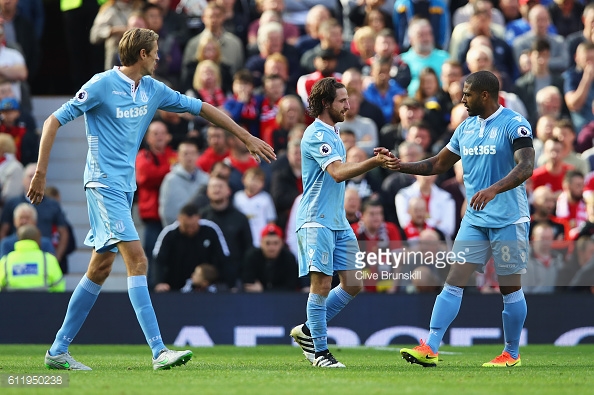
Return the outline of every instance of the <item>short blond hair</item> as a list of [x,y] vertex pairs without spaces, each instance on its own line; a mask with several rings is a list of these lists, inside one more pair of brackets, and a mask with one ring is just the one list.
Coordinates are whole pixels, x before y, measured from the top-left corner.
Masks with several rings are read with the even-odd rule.
[[193,83],[192,85],[194,89],[199,90],[203,88],[202,82],[200,76],[206,69],[210,69],[214,71],[217,84],[217,86],[221,87],[221,76],[220,67],[214,61],[210,60],[204,60],[199,62],[196,68],[193,79]]
[[6,133],[1,133],[0,136],[0,151],[4,153],[15,154],[16,152],[16,145],[14,140],[12,136]]
[[159,35],[152,30],[141,28],[133,28],[126,31],[119,43],[118,49],[121,62],[123,66],[131,66],[137,63],[140,59],[140,51],[144,49],[148,53],[153,50],[157,42]]

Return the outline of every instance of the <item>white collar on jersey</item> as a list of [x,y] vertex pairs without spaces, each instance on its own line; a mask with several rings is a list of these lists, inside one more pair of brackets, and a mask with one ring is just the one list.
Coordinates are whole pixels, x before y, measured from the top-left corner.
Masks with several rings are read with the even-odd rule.
[[142,78],[140,81],[137,87],[136,86],[135,81],[134,81],[127,76],[121,71],[119,66],[114,66],[112,69],[116,71],[117,75],[130,85],[130,94],[134,99],[136,93],[140,87],[142,82]]
[[337,126],[332,126],[322,121],[318,118],[317,118],[313,121],[316,122],[317,122],[321,124],[325,127],[332,131],[336,134],[339,134],[339,127]]
[[504,107],[501,104],[496,112],[495,112],[490,116],[486,119],[483,119],[478,116],[479,121],[488,121],[494,118],[499,115],[502,111]]

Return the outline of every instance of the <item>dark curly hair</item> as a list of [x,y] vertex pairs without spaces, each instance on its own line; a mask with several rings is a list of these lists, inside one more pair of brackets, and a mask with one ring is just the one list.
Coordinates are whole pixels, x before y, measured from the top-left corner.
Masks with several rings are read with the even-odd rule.
[[324,78],[315,83],[309,96],[308,101],[308,112],[312,118],[316,118],[323,112],[325,107],[332,104],[332,103],[336,97],[336,92],[338,89],[345,88],[345,85],[339,82],[335,78],[327,77],[329,78]]
[[470,86],[470,90],[480,93],[480,92],[487,91],[493,101],[498,101],[499,87],[499,81],[497,77],[490,71],[482,70],[471,74],[465,81]]

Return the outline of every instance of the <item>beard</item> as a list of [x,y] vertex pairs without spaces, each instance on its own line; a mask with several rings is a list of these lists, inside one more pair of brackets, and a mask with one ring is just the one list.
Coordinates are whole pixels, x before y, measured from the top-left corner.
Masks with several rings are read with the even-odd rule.
[[334,123],[343,122],[345,118],[344,114],[340,112],[333,109],[334,108],[329,108],[328,111],[328,113],[331,119]]

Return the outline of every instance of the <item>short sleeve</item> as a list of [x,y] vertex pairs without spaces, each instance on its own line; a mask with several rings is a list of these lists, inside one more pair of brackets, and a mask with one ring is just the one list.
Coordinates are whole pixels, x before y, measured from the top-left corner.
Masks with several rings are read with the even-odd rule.
[[335,161],[341,161],[342,158],[338,150],[338,137],[333,141],[322,131],[316,131],[309,138],[306,144],[307,153],[312,157],[324,171],[329,164]]
[[450,140],[446,146],[450,151],[459,156],[461,156],[460,152],[459,137],[460,132],[461,128],[463,128],[466,123],[464,122],[458,126],[455,130]]
[[104,80],[101,75],[95,75],[92,79],[87,82],[76,94],[72,99],[62,105],[59,109],[55,111],[53,115],[57,118],[61,125],[63,125],[80,116],[84,113],[90,111],[97,106],[101,104],[104,98],[103,90],[104,88]]
[[528,138],[532,139],[533,137],[531,126],[525,118],[518,114],[516,114],[511,121],[507,123],[508,127],[507,130],[508,136],[511,142],[519,138]]

